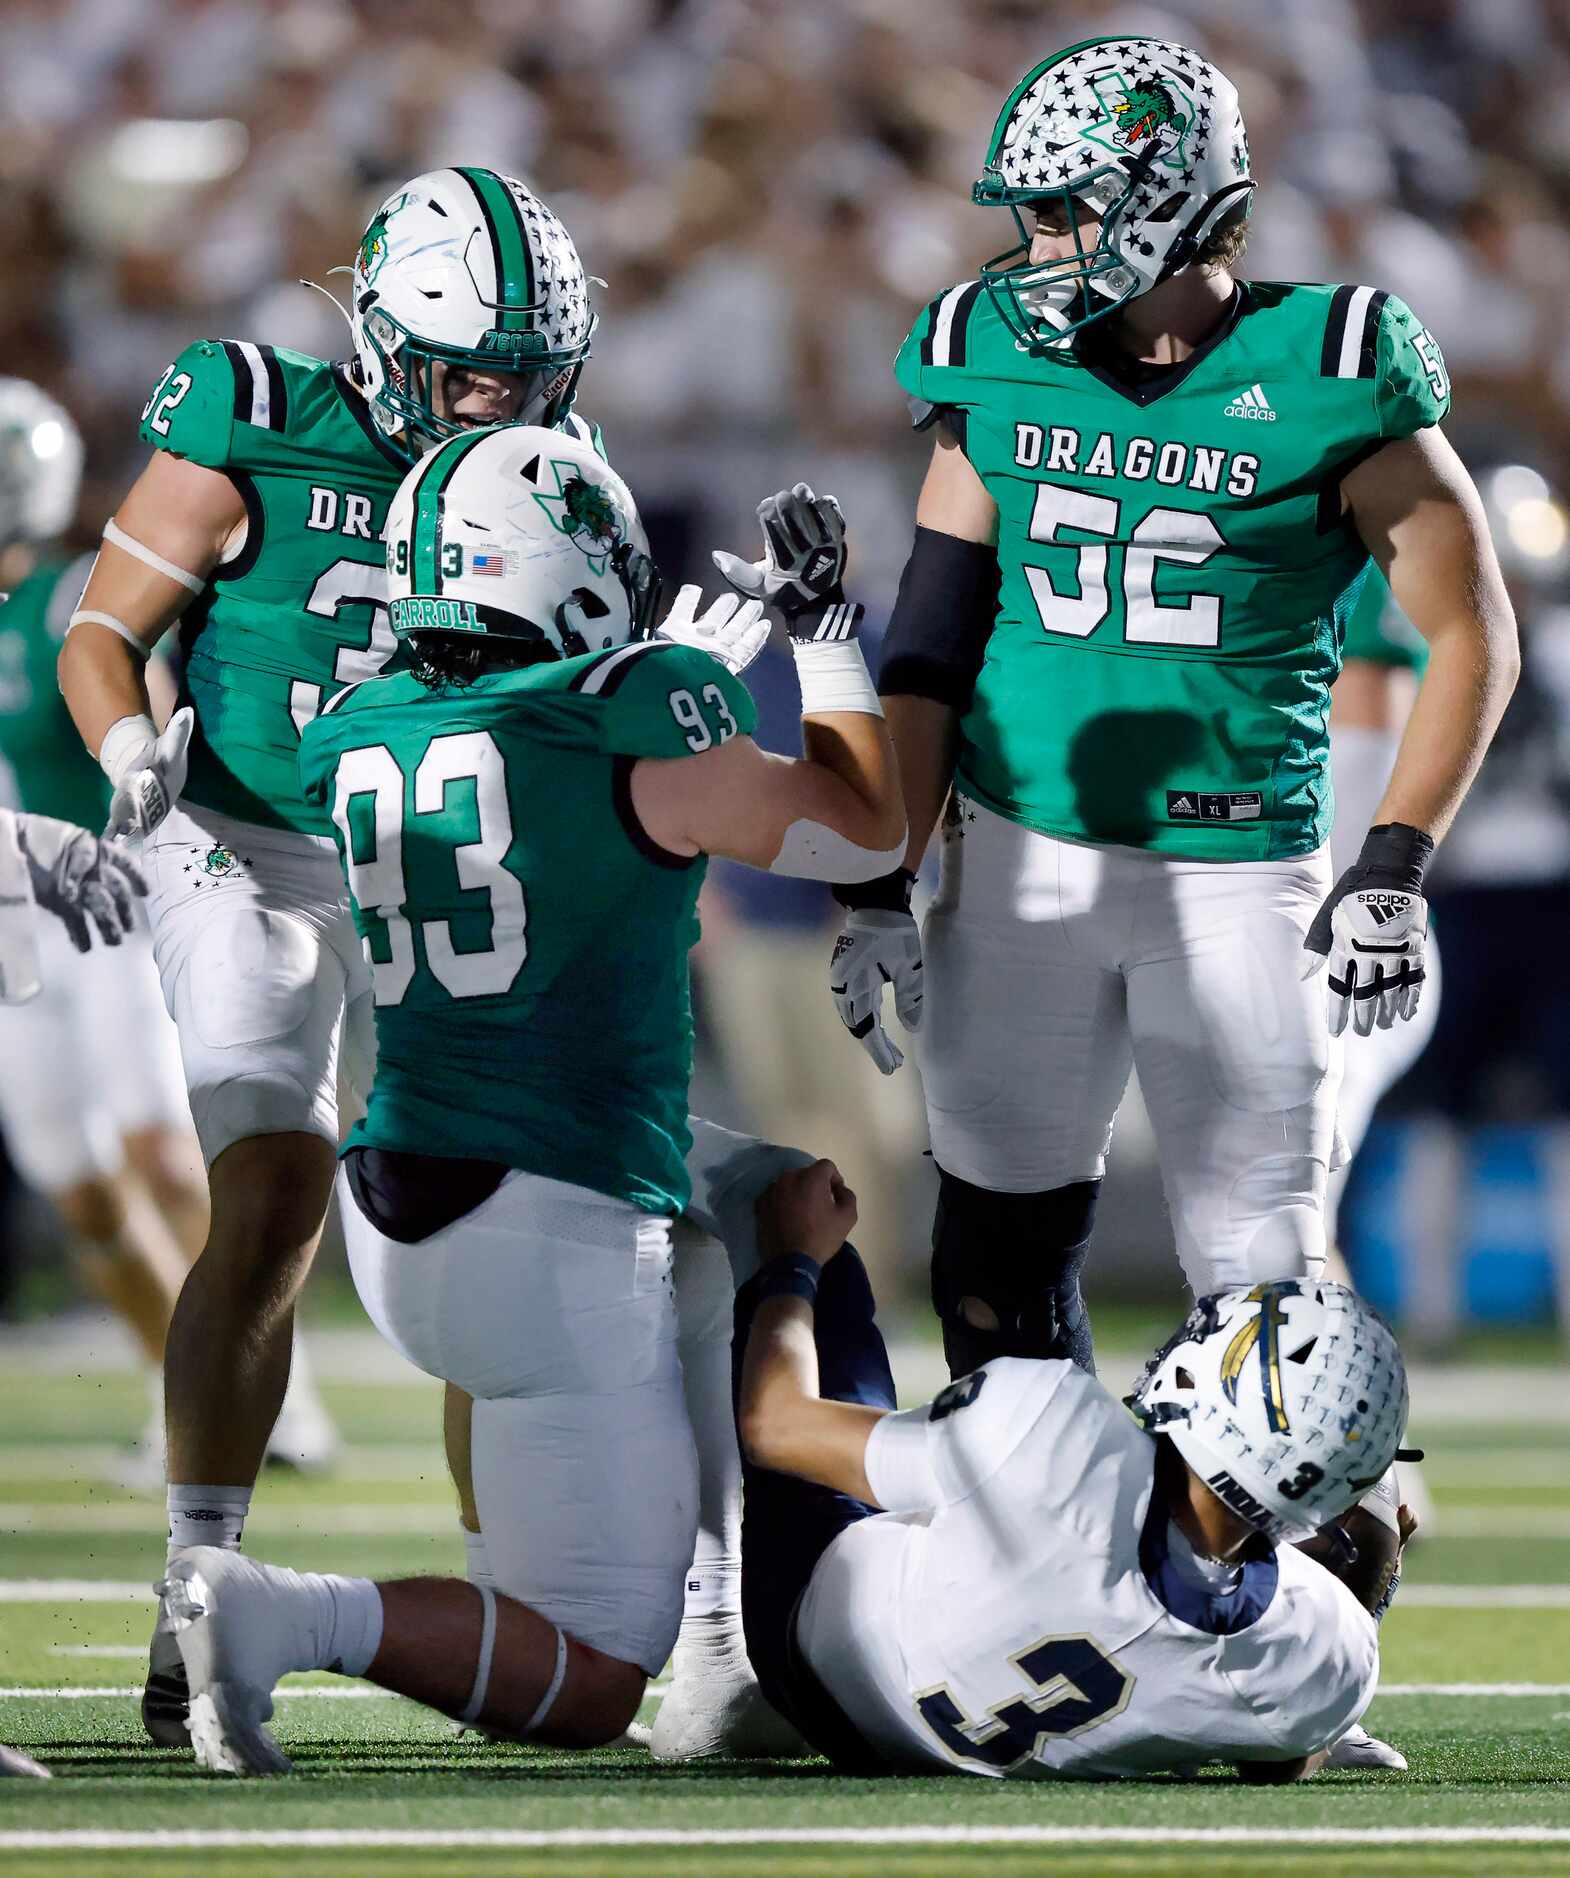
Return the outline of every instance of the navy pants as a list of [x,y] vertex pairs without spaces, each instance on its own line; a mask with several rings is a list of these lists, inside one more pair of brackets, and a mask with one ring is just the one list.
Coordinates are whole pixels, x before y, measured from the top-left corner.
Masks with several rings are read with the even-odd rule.
[[[820,1558],[840,1532],[878,1510],[844,1494],[751,1464],[743,1458],[742,1611],[748,1653],[766,1698],[818,1749],[847,1771],[879,1771],[868,1749],[799,1655],[794,1639],[796,1607]],[[855,1249],[848,1244],[823,1265],[814,1316],[820,1394],[823,1398],[890,1409],[896,1406],[894,1385],[866,1271]],[[741,1288],[736,1299],[733,1353],[733,1400],[738,1399],[743,1355],[758,1305],[756,1278]]]

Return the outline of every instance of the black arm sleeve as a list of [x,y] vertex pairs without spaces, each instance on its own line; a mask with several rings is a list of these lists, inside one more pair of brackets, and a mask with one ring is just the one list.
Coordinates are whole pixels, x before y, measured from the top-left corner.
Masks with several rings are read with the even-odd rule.
[[879,677],[879,694],[924,696],[962,711],[967,709],[996,615],[1001,574],[995,548],[917,525],[912,551],[902,574],[896,603],[883,643]]

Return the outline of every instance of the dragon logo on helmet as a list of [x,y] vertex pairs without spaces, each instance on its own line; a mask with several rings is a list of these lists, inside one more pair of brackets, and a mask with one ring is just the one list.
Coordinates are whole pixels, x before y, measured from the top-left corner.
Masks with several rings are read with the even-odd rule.
[[1183,111],[1169,86],[1153,79],[1130,83],[1120,76],[1114,81],[1122,96],[1109,98],[1100,81],[1092,81],[1092,88],[1103,110],[1103,118],[1083,128],[1085,140],[1120,153],[1132,148],[1164,167],[1183,174],[1191,167],[1186,146],[1194,118]]
[[536,491],[534,496],[555,529],[570,539],[585,555],[596,575],[604,572],[609,559],[622,540],[622,528],[615,504],[602,487],[579,474],[575,465],[553,460],[550,466],[556,476],[557,490],[553,493]]

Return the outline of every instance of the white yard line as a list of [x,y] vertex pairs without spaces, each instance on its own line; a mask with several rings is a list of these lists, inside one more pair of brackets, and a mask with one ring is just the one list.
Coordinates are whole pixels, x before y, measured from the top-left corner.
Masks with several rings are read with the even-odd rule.
[[0,1831],[0,1851],[94,1850],[189,1850],[207,1853],[215,1849],[418,1849],[422,1850],[723,1847],[808,1845],[881,1846],[1008,1845],[1044,1846],[1205,1844],[1381,1846],[1570,1844],[1570,1827],[1460,1827],[1278,1828],[1143,1826],[929,1826],[724,1829],[271,1829]]
[[[424,1503],[342,1503],[284,1506],[264,1501],[247,1522],[251,1536],[270,1534],[388,1536],[415,1535],[457,1539],[458,1528],[455,1505],[451,1501]],[[114,1502],[103,1504],[0,1502],[0,1535],[21,1533],[71,1535],[99,1532],[112,1534],[145,1533],[161,1537],[167,1526],[163,1508],[148,1502]]]
[[[1381,1684],[1378,1697],[1543,1698],[1570,1696],[1570,1683],[1402,1683]],[[128,1699],[142,1695],[141,1685],[64,1685],[22,1685],[0,1686],[0,1699],[75,1700]],[[376,1699],[403,1700],[392,1693],[355,1682],[318,1686],[280,1685],[273,1693],[280,1699],[371,1700]],[[143,1657],[145,1650],[129,1646],[113,1646],[100,1652],[107,1655]],[[649,1683],[647,1695],[658,1698],[670,1687],[668,1680],[661,1680]],[[85,1651],[95,1646],[77,1646]]]
[[[1398,1608],[1490,1609],[1570,1609],[1570,1584],[1479,1585],[1407,1584],[1399,1592]],[[151,1603],[155,1601],[150,1581],[101,1579],[0,1578],[0,1604]]]
[[[114,1485],[133,1456],[131,1446],[111,1443],[65,1443],[0,1441],[0,1482],[81,1481]],[[435,1443],[352,1444],[344,1449],[333,1471],[334,1482],[405,1483],[429,1478],[446,1486],[447,1476],[440,1446]],[[161,1505],[162,1487],[155,1492]]]

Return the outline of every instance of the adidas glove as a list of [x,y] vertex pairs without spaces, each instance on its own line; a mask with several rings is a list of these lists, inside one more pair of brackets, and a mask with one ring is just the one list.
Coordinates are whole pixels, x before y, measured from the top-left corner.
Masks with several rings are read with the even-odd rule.
[[105,836],[116,840],[145,836],[158,827],[180,795],[186,778],[189,745],[194,724],[194,713],[189,705],[176,712],[161,735],[155,733],[151,720],[145,716],[121,718],[108,729],[98,757],[113,790]]
[[832,496],[819,497],[803,482],[765,499],[756,510],[764,534],[765,554],[759,562],[749,562],[736,555],[716,550],[711,557],[722,576],[737,591],[783,617],[789,628],[803,615],[816,614],[841,602],[847,557],[846,524],[838,503]]
[[670,611],[655,633],[655,638],[705,651],[738,676],[759,656],[768,640],[771,628],[761,600],[745,599],[734,593],[719,594],[702,612],[698,611],[705,595],[697,585],[684,585],[678,592]]
[[907,1033],[920,1030],[923,999],[923,962],[919,929],[909,909],[915,874],[903,867],[877,880],[833,888],[835,897],[848,911],[831,956],[830,989],[840,1019],[885,1076],[895,1073],[905,1058],[884,1027],[882,1012],[884,985],[893,985],[896,1012]]
[[71,823],[40,815],[23,815],[16,820],[19,843],[26,858],[35,904],[59,918],[76,948],[83,953],[91,950],[91,922],[105,945],[117,946],[133,926],[135,897],[146,895],[147,888],[139,871],[127,855],[105,840]]
[[1350,1020],[1357,1034],[1365,1036],[1416,1014],[1423,981],[1428,908],[1422,893],[1423,875],[1434,848],[1432,837],[1413,827],[1395,822],[1371,828],[1357,862],[1343,874],[1317,913],[1305,940],[1305,950],[1328,961],[1330,1032],[1340,1036]]

